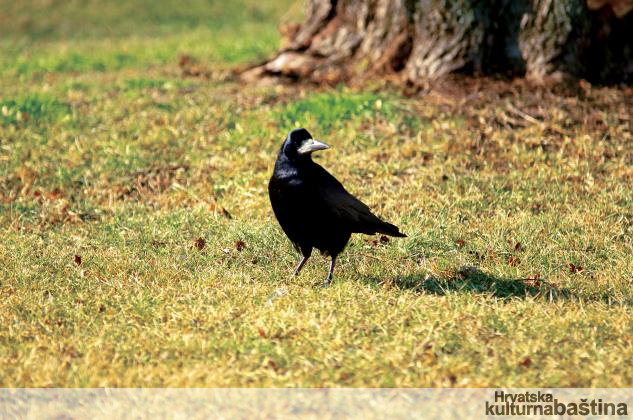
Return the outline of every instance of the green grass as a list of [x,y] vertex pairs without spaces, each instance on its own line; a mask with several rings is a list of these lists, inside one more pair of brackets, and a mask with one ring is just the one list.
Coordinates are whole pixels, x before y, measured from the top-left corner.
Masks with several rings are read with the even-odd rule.
[[4,126],[21,123],[26,124],[30,121],[36,124],[48,122],[69,114],[70,108],[67,104],[60,101],[53,97],[49,96],[31,94],[19,98],[0,101],[0,121]]
[[[559,97],[541,88],[514,87],[509,95],[490,92],[464,99],[441,94],[407,97],[381,83],[360,88],[254,87],[226,80],[226,70],[270,55],[278,47],[277,23],[289,9],[295,18],[301,9],[290,0],[268,4],[252,2],[190,2],[189,7],[146,1],[83,3],[34,1],[4,2],[0,56],[0,386],[429,386],[606,387],[633,386],[633,326],[630,321],[633,273],[633,141],[630,110],[631,94],[617,89],[591,89],[579,97]],[[320,288],[329,262],[315,255],[299,278],[289,276],[298,257],[274,221],[265,189],[281,140],[293,126],[305,126],[333,147],[316,158],[379,214],[398,225],[410,237],[387,242],[357,234],[342,255],[331,288]],[[202,77],[186,76],[177,62],[184,54],[202,69]],[[523,119],[516,107],[541,122]]]

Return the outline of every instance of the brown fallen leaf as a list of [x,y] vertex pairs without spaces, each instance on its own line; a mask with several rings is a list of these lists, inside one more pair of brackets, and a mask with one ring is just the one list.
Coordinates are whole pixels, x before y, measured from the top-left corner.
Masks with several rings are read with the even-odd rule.
[[535,275],[530,275],[526,280],[526,284],[529,286],[538,288],[542,285],[540,280],[541,278],[540,274],[533,274]]
[[271,359],[270,361],[269,359],[268,365],[267,363],[268,368],[276,372],[280,369],[279,368],[277,364]]
[[532,361],[530,357],[528,356],[521,361],[519,363],[520,366],[528,368],[529,367],[532,365]]
[[29,114],[23,111],[19,111],[18,113],[17,111],[16,117],[17,121],[27,122],[30,118]]
[[521,243],[519,242],[518,241],[515,245],[514,249],[516,252],[520,252],[524,250],[524,249]]
[[221,214],[225,217],[230,220],[233,218],[231,214],[223,207],[221,209]]
[[150,243],[152,247],[157,248],[161,247],[166,245],[166,242],[161,241],[157,240],[152,240]]
[[53,191],[48,194],[48,198],[52,201],[58,200],[62,198],[63,198],[63,196],[62,192],[59,188],[55,188]]
[[196,239],[194,243],[194,245],[198,250],[202,250],[204,249],[206,245],[206,241],[203,238],[199,237],[201,238]]
[[463,248],[465,245],[465,241],[463,239],[459,239],[455,241],[456,244],[459,248]]
[[235,247],[238,252],[240,252],[247,247],[244,241],[240,240],[238,240],[237,242],[236,240]]
[[82,259],[80,255],[74,255],[74,263],[79,266],[80,265],[82,264]]
[[573,274],[579,273],[583,271],[584,271],[584,268],[582,266],[576,265],[572,263],[569,263],[570,272]]
[[181,54],[178,59],[178,64],[180,67],[184,67],[189,65],[195,61],[190,55],[182,54]]
[[509,256],[507,260],[507,264],[511,266],[515,266],[520,263],[520,259],[514,256]]

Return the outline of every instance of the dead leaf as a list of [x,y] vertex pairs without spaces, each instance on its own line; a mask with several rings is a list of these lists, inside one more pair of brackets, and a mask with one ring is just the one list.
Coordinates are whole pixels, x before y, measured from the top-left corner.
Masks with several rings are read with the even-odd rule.
[[19,112],[18,112],[16,116],[17,121],[27,122],[30,118],[29,114],[23,111]]
[[524,249],[521,243],[519,242],[518,241],[515,245],[514,249],[516,252],[520,252],[524,250]]
[[540,274],[533,274],[535,275],[530,275],[526,280],[526,284],[529,286],[538,288],[542,285],[540,280],[541,278]]
[[200,251],[204,249],[206,245],[206,241],[202,238],[201,237],[197,239],[196,239],[194,243],[195,247]]
[[80,255],[74,255],[74,263],[78,266],[80,266],[82,263],[82,259]]
[[181,67],[185,67],[189,65],[195,61],[191,56],[184,54],[179,55],[178,64]]
[[531,366],[532,365],[532,361],[530,357],[528,356],[529,357],[525,357],[521,362],[520,360],[519,365],[527,368]]
[[456,244],[459,248],[463,248],[465,245],[465,241],[463,239],[459,239],[455,241]]
[[233,218],[231,214],[223,207],[221,209],[221,214],[225,217],[230,220]]
[[570,272],[573,274],[579,273],[583,271],[584,271],[584,268],[582,266],[576,265],[572,263],[569,263]]
[[235,247],[238,252],[240,252],[246,248],[246,244],[242,240],[238,240],[237,242],[236,240]]
[[150,243],[152,247],[157,248],[161,247],[166,245],[166,242],[161,241],[157,240],[152,240]]
[[48,198],[52,201],[58,200],[64,197],[60,189],[57,188],[48,194]]

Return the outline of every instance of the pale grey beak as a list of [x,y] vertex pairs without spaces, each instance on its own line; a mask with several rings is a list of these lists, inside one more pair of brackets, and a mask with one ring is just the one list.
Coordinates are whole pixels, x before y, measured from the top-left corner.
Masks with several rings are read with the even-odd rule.
[[299,154],[304,155],[302,154],[307,154],[315,151],[327,149],[330,147],[328,145],[322,142],[318,141],[314,139],[309,139],[305,140],[297,150]]

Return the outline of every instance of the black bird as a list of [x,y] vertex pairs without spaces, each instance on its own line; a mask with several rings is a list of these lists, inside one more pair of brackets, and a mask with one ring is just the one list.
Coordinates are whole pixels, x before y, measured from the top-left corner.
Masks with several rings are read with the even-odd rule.
[[373,214],[366,205],[346,191],[342,184],[322,167],[313,161],[311,157],[312,152],[329,148],[326,144],[314,139],[306,129],[300,128],[291,131],[281,147],[268,187],[271,204],[277,220],[297,251],[304,255],[293,274],[298,275],[312,253],[313,248],[317,248],[323,254],[331,257],[330,269],[325,284],[329,284],[332,279],[336,258],[345,247],[353,233],[362,233],[370,235],[380,233],[396,237],[406,237],[396,226],[383,221]]

